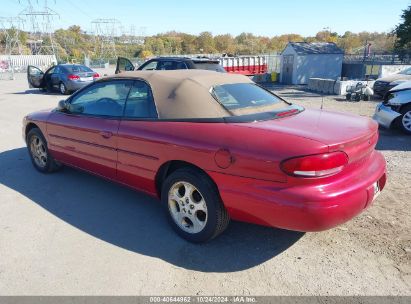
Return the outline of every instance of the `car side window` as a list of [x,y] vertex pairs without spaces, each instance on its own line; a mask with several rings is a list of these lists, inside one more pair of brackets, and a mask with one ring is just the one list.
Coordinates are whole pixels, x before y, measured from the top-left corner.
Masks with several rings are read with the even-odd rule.
[[175,70],[176,68],[176,62],[174,61],[160,61],[158,65],[157,66],[157,70]]
[[149,63],[141,69],[144,70],[156,70],[158,63],[159,62],[155,60]]
[[118,81],[99,82],[85,89],[71,99],[69,106],[69,112],[75,114],[92,115],[99,116],[122,117],[127,97],[133,82],[126,80],[122,80]]
[[48,74],[50,74],[54,73],[55,69],[55,67],[50,68],[48,71],[45,72]]
[[158,118],[158,117],[151,90],[148,84],[143,81],[135,81],[131,89],[126,103],[125,114],[124,113],[125,118]]
[[176,62],[175,67],[175,69],[179,70],[180,69],[187,69],[187,65],[183,62]]
[[56,74],[60,73],[60,67],[57,66],[54,70],[53,74],[54,73]]

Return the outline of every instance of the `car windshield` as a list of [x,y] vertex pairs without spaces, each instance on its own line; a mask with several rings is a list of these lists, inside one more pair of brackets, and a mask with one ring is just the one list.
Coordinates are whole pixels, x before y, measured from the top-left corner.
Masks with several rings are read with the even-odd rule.
[[92,72],[93,71],[89,68],[85,66],[77,65],[75,66],[67,66],[65,67],[69,72],[70,73],[88,72]]
[[226,84],[214,86],[210,91],[214,98],[230,112],[233,116],[247,115],[268,112],[276,112],[289,109],[290,105],[278,97],[264,89],[252,83],[236,83],[234,84]]
[[400,72],[399,73],[399,74],[410,75],[411,75],[411,67],[409,68],[408,68]]

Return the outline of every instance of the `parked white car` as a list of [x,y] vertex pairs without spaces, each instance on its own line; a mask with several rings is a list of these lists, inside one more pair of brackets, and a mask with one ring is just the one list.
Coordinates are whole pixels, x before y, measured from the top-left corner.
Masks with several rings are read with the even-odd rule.
[[411,81],[407,81],[400,84],[389,90],[384,101],[377,106],[373,119],[377,121],[382,127],[390,128],[395,125],[398,125],[403,132],[407,134],[411,134]]
[[377,79],[374,84],[373,88],[375,94],[380,96],[383,97],[389,92],[389,90],[395,87],[401,83],[408,81],[411,81],[411,67],[401,70],[403,71],[394,74],[388,75],[382,78]]

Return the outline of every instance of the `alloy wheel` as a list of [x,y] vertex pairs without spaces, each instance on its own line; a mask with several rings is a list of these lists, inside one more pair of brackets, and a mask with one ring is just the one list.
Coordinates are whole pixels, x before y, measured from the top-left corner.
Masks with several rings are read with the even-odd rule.
[[66,92],[66,88],[64,84],[65,83],[60,83],[60,92],[63,94],[67,93]]
[[202,231],[206,225],[207,221],[207,206],[204,197],[196,187],[188,182],[181,181],[174,184],[170,189],[168,195],[168,205],[169,211],[174,221],[182,230],[192,234],[198,233]]
[[409,111],[405,113],[402,118],[402,122],[403,126],[407,131],[411,132],[411,111]]
[[47,156],[48,158],[47,151],[45,145],[43,141],[39,136],[33,135],[31,138],[30,146],[30,150],[33,158],[37,166],[41,168],[45,168],[47,164]]

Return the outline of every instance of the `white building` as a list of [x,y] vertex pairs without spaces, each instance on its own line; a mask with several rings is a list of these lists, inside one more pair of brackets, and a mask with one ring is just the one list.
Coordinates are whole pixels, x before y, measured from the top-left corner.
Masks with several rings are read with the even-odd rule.
[[335,43],[317,43],[295,42],[289,42],[288,44],[281,54],[282,55],[280,81],[285,84],[307,84],[310,77],[311,78],[315,78],[336,79],[341,77],[342,66],[344,51],[338,47]]

